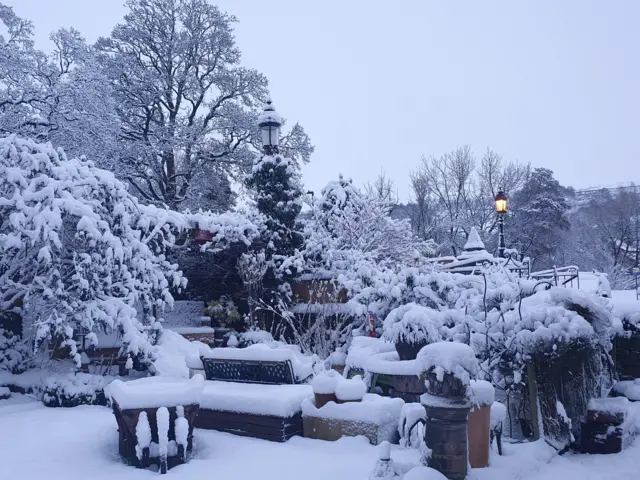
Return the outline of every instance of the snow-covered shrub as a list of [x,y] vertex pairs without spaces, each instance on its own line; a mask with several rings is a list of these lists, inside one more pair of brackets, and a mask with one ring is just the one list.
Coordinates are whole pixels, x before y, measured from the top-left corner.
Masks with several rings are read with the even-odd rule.
[[384,321],[383,339],[393,343],[398,343],[403,342],[412,344],[429,343],[440,341],[440,335],[441,319],[437,311],[417,304],[413,302],[397,308],[391,311]]
[[[99,329],[119,330],[122,334],[125,351],[143,361],[150,356],[164,308],[172,305],[171,288],[181,289],[186,283],[176,266],[167,261],[164,254],[165,244],[174,238],[166,220],[172,212],[144,208],[127,190],[126,186],[111,173],[97,168],[89,161],[68,160],[63,152],[52,147],[11,136],[0,140],[0,233],[0,298],[3,308],[22,298],[26,311],[35,300],[47,306],[38,313],[36,321],[36,349],[52,340],[57,348],[67,349],[78,366],[80,359],[73,336],[79,330],[93,332]],[[95,345],[96,336],[91,332],[86,338]],[[142,309],[142,319],[138,320],[135,305]]]
[[52,407],[72,407],[80,405],[107,405],[104,388],[111,380],[110,378],[82,373],[78,374],[47,378],[42,388],[42,400],[45,406]]
[[427,372],[433,371],[438,381],[442,382],[445,375],[450,374],[457,378],[466,386],[470,385],[471,379],[475,378],[479,371],[479,366],[473,349],[469,346],[465,344],[454,342],[438,342],[427,345],[423,348],[418,355],[417,360],[420,364],[422,371]]
[[30,352],[27,344],[18,336],[7,330],[0,328],[0,371],[5,370],[16,375],[22,373],[30,366]]

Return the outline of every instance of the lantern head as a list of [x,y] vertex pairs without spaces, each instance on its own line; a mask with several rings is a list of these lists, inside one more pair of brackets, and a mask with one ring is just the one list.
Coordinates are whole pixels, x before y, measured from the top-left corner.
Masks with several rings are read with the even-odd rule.
[[271,100],[268,100],[263,108],[263,113],[259,116],[258,123],[260,130],[262,143],[265,154],[270,155],[278,153],[280,130],[282,123],[282,119],[273,106]]
[[504,214],[507,212],[508,208],[508,200],[505,194],[501,189],[497,194],[495,198],[495,204],[496,212],[499,214]]

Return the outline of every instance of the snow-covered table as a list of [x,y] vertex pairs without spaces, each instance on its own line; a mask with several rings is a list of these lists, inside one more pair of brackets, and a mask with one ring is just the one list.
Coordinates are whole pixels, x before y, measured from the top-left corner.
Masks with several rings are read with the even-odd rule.
[[115,380],[105,388],[105,395],[110,399],[119,430],[119,453],[127,462],[140,468],[148,467],[152,463],[158,463],[162,474],[168,469],[185,462],[192,445],[193,430],[198,412],[204,381],[203,376],[197,375],[190,380],[161,377],[149,377],[127,382]]

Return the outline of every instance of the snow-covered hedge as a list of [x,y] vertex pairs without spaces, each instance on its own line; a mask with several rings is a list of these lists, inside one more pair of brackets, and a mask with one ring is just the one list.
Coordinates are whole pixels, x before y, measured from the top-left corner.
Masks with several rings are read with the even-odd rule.
[[42,400],[45,406],[52,407],[74,407],[80,405],[106,405],[106,398],[104,392],[104,388],[112,380],[102,376],[79,373],[78,374],[47,378],[42,389]]

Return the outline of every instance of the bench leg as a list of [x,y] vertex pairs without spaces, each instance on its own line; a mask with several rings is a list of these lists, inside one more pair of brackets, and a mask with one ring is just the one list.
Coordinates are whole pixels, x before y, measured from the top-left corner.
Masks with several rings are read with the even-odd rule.
[[126,376],[128,375],[128,371],[125,363],[120,363],[119,366],[119,375],[122,376]]

